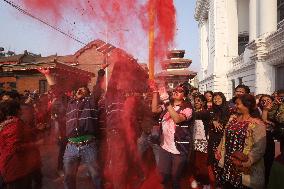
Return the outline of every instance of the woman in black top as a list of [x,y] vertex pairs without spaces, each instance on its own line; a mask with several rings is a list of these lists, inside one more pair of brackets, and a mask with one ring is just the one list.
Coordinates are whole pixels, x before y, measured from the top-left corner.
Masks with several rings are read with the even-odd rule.
[[206,103],[207,103],[206,99],[204,95],[199,95],[194,97],[194,110],[195,120],[193,132],[194,148],[192,159],[192,164],[191,166],[193,175],[191,176],[190,177],[189,181],[191,188],[202,188],[201,184],[202,185],[204,185],[208,184],[209,179],[208,178],[207,161],[208,157],[207,151],[208,143],[208,134],[209,122],[210,112],[207,108]]
[[212,109],[210,112],[209,130],[208,151],[208,169],[210,184],[210,188],[216,188],[216,178],[218,182],[219,172],[218,163],[215,158],[214,154],[220,142],[223,135],[224,128],[228,121],[230,116],[229,109],[226,99],[223,93],[221,92],[215,92],[213,96],[213,104]]
[[270,171],[274,160],[275,152],[275,144],[272,133],[273,128],[275,124],[273,120],[269,115],[272,109],[273,105],[273,100],[274,100],[272,96],[264,94],[260,97],[258,106],[261,114],[261,117],[264,122],[266,126],[266,148],[264,156],[265,174],[265,185],[267,186],[269,179]]

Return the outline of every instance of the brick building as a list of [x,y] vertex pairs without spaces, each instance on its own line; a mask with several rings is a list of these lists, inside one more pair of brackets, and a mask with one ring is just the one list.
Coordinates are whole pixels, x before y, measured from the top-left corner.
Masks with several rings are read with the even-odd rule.
[[[7,91],[17,91],[22,94],[26,90],[32,91],[37,90],[41,93],[47,92],[49,87],[45,78],[42,74],[37,71],[38,68],[50,68],[51,72],[54,76],[57,82],[61,85],[63,90],[69,90],[75,88],[80,85],[84,84],[86,85],[94,75],[90,72],[85,71],[80,69],[73,65],[73,57],[69,56],[56,56],[42,57],[26,53],[24,54],[7,57],[0,58],[0,64],[1,68],[0,77],[0,92]],[[78,81],[78,75],[81,78]]]
[[89,84],[90,89],[95,84],[97,71],[98,71],[103,63],[110,63],[110,66],[106,70],[106,86],[111,77],[113,70],[115,64],[122,64],[126,68],[128,65],[129,70],[121,70],[125,72],[125,78],[131,80],[135,80],[135,78],[144,78],[141,80],[136,80],[137,84],[146,88],[145,84],[147,84],[144,79],[149,77],[146,71],[142,68],[133,57],[124,51],[108,43],[106,43],[100,40],[94,40],[76,52],[72,55],[62,56],[52,55],[54,56],[43,57],[27,53],[24,54],[0,58],[0,67],[2,70],[0,74],[0,91],[18,90],[21,94],[26,90],[38,90],[42,93],[47,91],[48,87],[45,78],[36,69],[40,67],[46,67],[51,68],[53,74],[56,80],[63,88],[70,89],[78,87],[76,86]]

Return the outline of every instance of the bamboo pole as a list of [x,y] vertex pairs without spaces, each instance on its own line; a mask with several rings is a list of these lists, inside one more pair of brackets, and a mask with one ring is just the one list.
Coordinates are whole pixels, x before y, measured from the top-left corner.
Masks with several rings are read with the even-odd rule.
[[154,39],[154,32],[155,26],[154,28],[155,20],[155,7],[154,2],[156,0],[150,0],[148,12],[149,20],[149,64],[149,79],[152,80],[154,79],[154,66],[155,56]]

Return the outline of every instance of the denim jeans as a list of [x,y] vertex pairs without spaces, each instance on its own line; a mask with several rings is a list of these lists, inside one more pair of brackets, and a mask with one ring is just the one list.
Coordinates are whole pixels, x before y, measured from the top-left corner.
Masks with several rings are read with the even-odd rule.
[[[187,163],[187,155],[179,154],[173,154],[167,151],[162,148],[160,148],[159,153],[159,159],[158,170],[161,177],[162,178],[161,183],[164,187],[165,188],[181,189],[180,188],[180,180],[185,167],[186,161]],[[173,186],[174,187],[169,187],[170,180],[172,180]]]
[[102,188],[101,183],[101,179],[99,166],[97,160],[97,150],[95,142],[89,144],[80,146],[68,143],[66,147],[66,148],[63,159],[65,176],[64,177],[64,185],[65,189],[76,189],[76,177],[78,169],[80,162],[81,162],[87,166],[85,167],[87,167],[93,183],[94,184],[96,189],[100,189]]
[[150,135],[145,133],[144,131],[138,139],[137,142],[138,155],[139,154],[142,159],[142,157],[143,155],[149,147],[151,147],[153,151],[155,157],[156,165],[158,165],[159,159],[159,152],[160,146],[157,144],[152,143],[150,137],[151,137]]

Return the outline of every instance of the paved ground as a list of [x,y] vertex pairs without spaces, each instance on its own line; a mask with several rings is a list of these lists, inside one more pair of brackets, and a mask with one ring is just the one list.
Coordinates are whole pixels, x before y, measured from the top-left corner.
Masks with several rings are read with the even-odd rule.
[[[38,142],[41,153],[42,161],[43,185],[43,189],[62,189],[64,188],[63,181],[63,177],[59,177],[56,172],[58,148],[56,144],[56,135],[54,130],[51,130],[51,132],[46,134],[43,139]],[[77,179],[77,189],[92,189],[94,188],[89,178],[86,173],[88,172],[86,170],[82,165],[79,169]],[[153,172],[152,172],[149,177],[143,184],[143,186],[139,189],[157,189],[161,188],[159,185],[157,175]],[[107,186],[104,188],[108,188]],[[132,189],[134,188],[130,188],[128,189]]]
[[[43,177],[43,189],[62,189],[64,188],[63,183],[63,177],[59,177],[56,172],[57,161],[58,147],[57,147],[55,139],[56,139],[55,131],[52,131],[44,137],[44,139],[38,142],[40,148],[42,159],[43,168],[42,166]],[[86,173],[88,173],[87,172],[84,167],[80,167],[78,172],[77,181],[77,189],[93,189],[92,183],[91,183],[89,178]],[[158,178],[154,171],[153,171],[150,175],[148,179],[145,181],[140,189],[159,189],[161,188],[158,183]],[[276,143],[276,157],[280,152],[280,147],[279,143]],[[185,180],[182,188],[188,188],[188,187]]]

